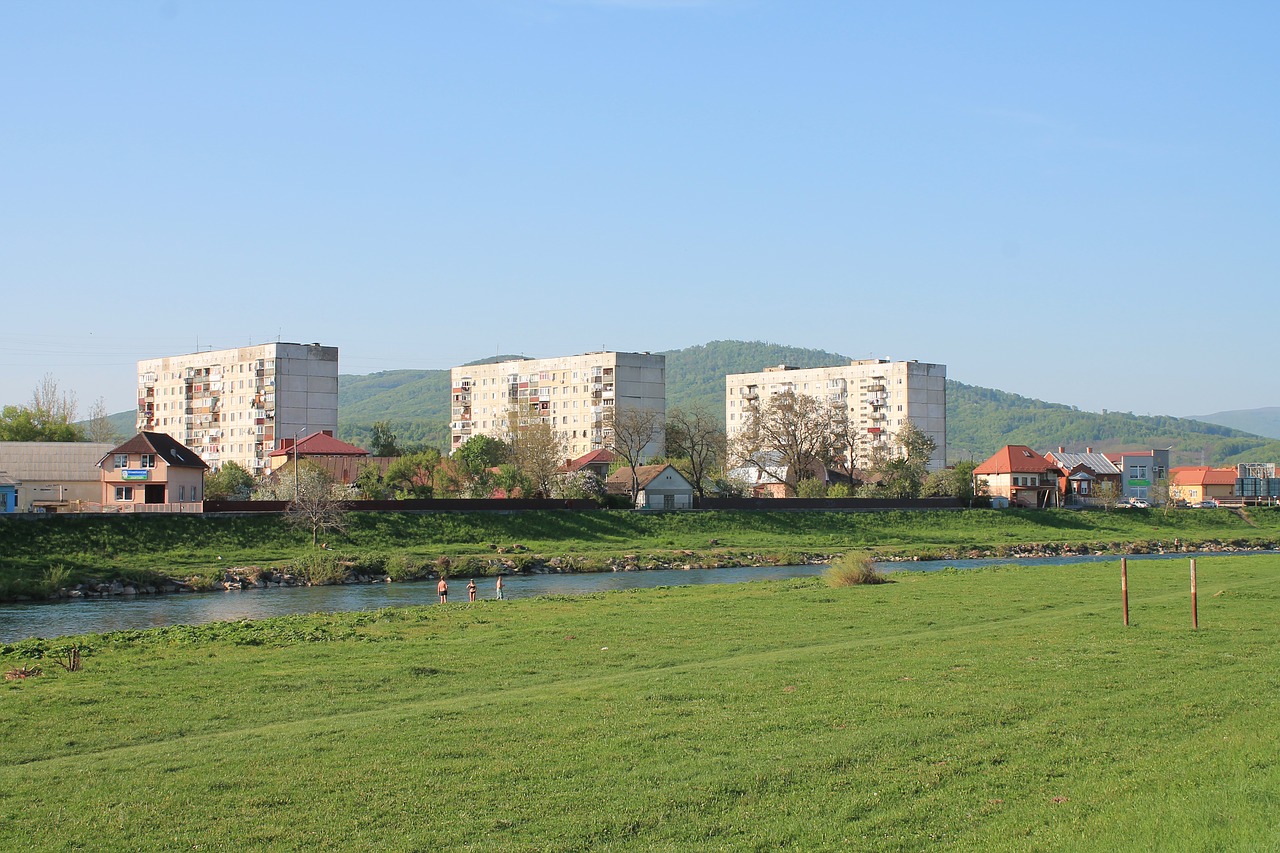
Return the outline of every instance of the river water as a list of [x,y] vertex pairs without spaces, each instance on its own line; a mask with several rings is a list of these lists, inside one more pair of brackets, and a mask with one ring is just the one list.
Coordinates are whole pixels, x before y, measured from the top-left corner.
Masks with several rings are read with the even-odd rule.
[[[393,606],[424,605],[438,602],[434,580],[409,583],[319,586],[134,597],[0,604],[0,642],[177,625],[264,618],[299,613],[367,610]],[[582,594],[613,590],[667,586],[734,583],[816,576],[826,570],[823,564],[775,567],[754,567],[513,576],[504,577],[504,594],[509,600],[553,594]],[[882,571],[932,571],[950,567],[961,569],[1013,563],[1021,565],[1056,565],[1119,561],[1118,555],[1010,559],[954,560],[879,564]],[[453,578],[449,582],[450,602],[467,601],[466,578]],[[477,578],[478,599],[494,599],[494,578]],[[1194,554],[1130,556],[1130,560],[1188,559]]]

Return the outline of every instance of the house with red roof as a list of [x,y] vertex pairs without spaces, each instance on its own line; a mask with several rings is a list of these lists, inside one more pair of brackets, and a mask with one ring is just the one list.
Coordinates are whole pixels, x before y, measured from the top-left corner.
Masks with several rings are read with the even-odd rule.
[[568,461],[557,469],[557,474],[569,474],[581,471],[586,471],[595,475],[603,481],[609,477],[609,469],[615,458],[614,453],[606,449],[599,449]]
[[[348,485],[355,481],[362,469],[372,461],[368,451],[333,437],[332,430],[321,430],[303,437],[295,443],[293,438],[281,439],[281,447],[269,454],[271,474],[297,460],[308,461],[326,471],[335,483]],[[387,464],[384,460],[379,466],[385,471]]]
[[1006,445],[974,469],[973,474],[975,490],[984,489],[994,499],[1004,499],[1014,506],[1041,508],[1058,505],[1060,469],[1055,463],[1024,445]]
[[1215,468],[1208,466],[1183,466],[1170,469],[1170,498],[1193,503],[1221,498],[1229,498],[1234,496],[1238,473],[1236,468]]

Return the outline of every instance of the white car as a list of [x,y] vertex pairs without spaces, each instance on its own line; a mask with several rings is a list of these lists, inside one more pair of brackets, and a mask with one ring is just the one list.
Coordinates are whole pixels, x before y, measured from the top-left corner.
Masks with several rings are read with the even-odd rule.
[[1129,501],[1131,507],[1145,509],[1150,508],[1150,504],[1147,500],[1139,498],[1134,498]]

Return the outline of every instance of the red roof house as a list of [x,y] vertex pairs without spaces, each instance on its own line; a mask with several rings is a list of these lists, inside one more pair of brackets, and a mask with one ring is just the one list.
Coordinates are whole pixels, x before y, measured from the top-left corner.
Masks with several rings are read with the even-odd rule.
[[973,470],[975,488],[985,485],[988,494],[994,498],[1006,498],[1012,505],[1043,508],[1057,503],[1059,477],[1063,473],[1055,463],[1028,447],[1021,445],[1006,445]]

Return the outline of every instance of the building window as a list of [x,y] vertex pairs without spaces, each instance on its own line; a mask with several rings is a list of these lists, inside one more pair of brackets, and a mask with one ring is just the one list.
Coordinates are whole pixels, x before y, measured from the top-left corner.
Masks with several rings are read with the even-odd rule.
[[115,486],[115,502],[129,502],[133,501],[133,486]]
[[153,454],[142,454],[140,458],[140,467],[145,469],[156,468],[155,455]]
[[118,469],[127,468],[128,466],[128,458],[127,454],[116,454],[114,458],[114,467]]

